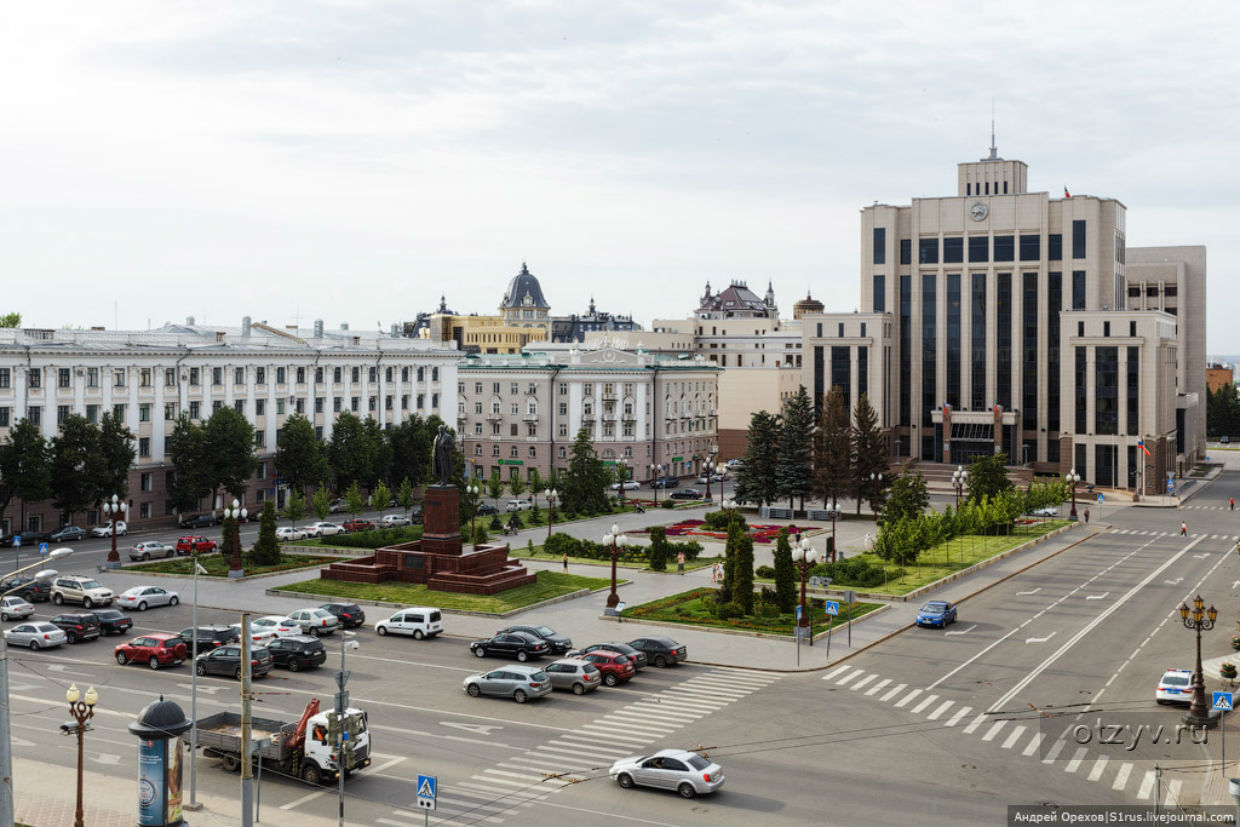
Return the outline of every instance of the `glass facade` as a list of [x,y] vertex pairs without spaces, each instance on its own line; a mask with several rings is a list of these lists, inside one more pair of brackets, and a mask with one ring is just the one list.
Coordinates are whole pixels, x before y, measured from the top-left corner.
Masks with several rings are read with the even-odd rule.
[[1022,306],[1022,336],[1021,347],[1023,356],[1022,363],[1022,419],[1024,428],[1036,431],[1039,424],[1038,409],[1038,319],[1038,273],[1033,272],[1022,274],[1023,287]]
[[1072,272],[1072,310],[1082,310],[1086,309],[1086,272],[1078,270]]
[[868,396],[868,356],[870,348],[865,346],[858,346],[858,381],[857,392],[858,400],[863,395]]
[[996,235],[994,238],[993,253],[994,261],[999,262],[1007,262],[1014,261],[1015,257],[1015,240],[1013,235]]
[[1012,408],[1012,278],[1010,273],[998,273],[997,278],[996,315],[997,319],[996,348],[997,361],[996,372],[996,403],[1006,409]]
[[911,424],[911,276],[906,275],[900,276],[898,337],[900,342],[900,379],[899,424],[906,427]]
[[989,262],[989,238],[983,235],[981,236],[971,236],[968,240],[968,257],[969,262]]
[[911,264],[911,239],[900,239],[900,265],[907,265]]
[[852,404],[850,376],[850,346],[831,346],[830,351],[830,378],[831,386],[841,388],[844,397],[846,409],[851,410]]
[[937,276],[933,274],[922,274],[922,301],[921,312],[922,338],[921,355],[922,367],[921,422],[924,427],[932,426],[932,411],[937,405],[937,307],[936,298]]
[[885,275],[873,275],[873,308],[874,312],[886,312]]
[[962,352],[962,340],[961,275],[957,273],[949,273],[946,277],[946,324],[947,330],[946,403],[954,409],[959,409],[961,404]]
[[943,240],[943,263],[963,263],[964,258],[963,237],[945,237]]
[[1062,260],[1062,234],[1048,234],[1048,252],[1047,259],[1053,261],[1058,261]]
[[1129,436],[1139,436],[1139,378],[1140,356],[1138,347],[1127,347],[1126,384],[1127,409],[1126,414],[1126,431]]
[[1099,435],[1118,435],[1118,347],[1096,347],[1095,352],[1095,427],[1094,432]]
[[1035,234],[1023,234],[1019,236],[1020,261],[1036,261],[1040,260],[1040,236]]
[[1095,458],[1094,481],[1098,486],[1116,487],[1118,445],[1095,445]]
[[973,273],[972,279],[971,356],[972,361],[971,376],[971,409],[980,411],[987,405],[986,388],[986,306],[987,278],[985,273]]
[[873,228],[873,264],[885,264],[885,228],[879,227]]
[[[1062,273],[1052,271],[1048,275],[1047,294],[1048,321],[1047,352],[1047,414],[1046,418],[1048,431],[1057,432],[1060,428],[1060,361],[1059,337],[1060,333],[1060,314],[1062,307]],[[1058,443],[1052,439],[1051,444],[1055,446],[1055,461],[1058,461]],[[1049,453],[1047,461],[1052,461]]]
[[1087,395],[1086,381],[1087,377],[1087,361],[1086,348],[1082,346],[1075,346],[1074,350],[1075,374],[1074,384],[1075,390],[1075,433],[1080,434],[1086,434],[1087,409],[1085,402]]
[[937,238],[924,238],[919,240],[919,264],[937,264],[939,259],[939,244]]

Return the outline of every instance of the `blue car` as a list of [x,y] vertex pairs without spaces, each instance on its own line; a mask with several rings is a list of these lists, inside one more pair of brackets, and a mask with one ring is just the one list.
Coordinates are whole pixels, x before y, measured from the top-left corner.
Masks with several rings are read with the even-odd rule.
[[950,623],[957,622],[957,608],[954,604],[944,601],[930,601],[921,608],[917,616],[916,622],[917,626],[945,627]]

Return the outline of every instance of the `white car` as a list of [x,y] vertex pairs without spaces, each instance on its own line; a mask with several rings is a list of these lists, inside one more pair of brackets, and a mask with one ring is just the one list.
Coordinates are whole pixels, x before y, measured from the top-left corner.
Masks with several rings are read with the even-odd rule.
[[635,490],[640,488],[640,484],[635,480],[627,480],[622,483],[618,482],[610,484],[610,490],[619,490],[622,488],[625,490]]
[[339,623],[338,618],[330,612],[316,607],[301,609],[290,613],[288,618],[299,626],[299,634],[312,634],[320,636],[331,634],[335,631]]
[[1053,517],[1057,517],[1059,509],[1055,506],[1047,506],[1031,510],[1029,513],[1034,516]]
[[1192,696],[1192,671],[1187,669],[1172,669],[1165,672],[1157,686],[1155,696],[1158,704],[1183,703],[1190,703]]
[[58,646],[67,642],[67,634],[57,626],[47,622],[37,622],[33,623],[25,623],[4,631],[5,640],[10,647],[26,646],[33,650]]
[[315,524],[309,524],[309,525],[298,527],[297,530],[301,531],[305,538],[318,538],[322,536],[320,529],[317,528]]
[[[274,630],[257,628],[251,620],[250,627],[251,642],[261,646],[277,637]],[[241,631],[241,624],[237,623],[230,626],[233,631],[234,639],[240,641]]]
[[[106,537],[110,537],[112,533],[112,524],[109,523],[104,525],[96,526],[90,530],[91,536],[99,538]],[[116,522],[117,536],[125,536],[127,533],[127,524],[125,520],[121,520]]]
[[179,602],[178,594],[174,591],[154,586],[136,586],[128,589],[116,597],[117,604],[124,608],[143,611],[152,606],[176,606]]
[[401,514],[395,515],[386,515],[381,518],[379,522],[380,526],[387,527],[410,526],[411,522],[410,518]]
[[0,620],[6,621],[12,619],[25,619],[35,612],[34,606],[18,596],[8,596],[0,599]]
[[376,632],[381,636],[392,634],[404,634],[419,640],[425,637],[429,638],[437,635],[443,631],[442,616],[439,609],[428,607],[409,607],[398,611],[390,617],[375,624]]
[[311,524],[310,528],[314,529],[317,533],[313,536],[321,537],[325,537],[338,535],[346,533],[344,528],[338,524],[324,521]]
[[506,508],[507,512],[516,512],[528,510],[532,507],[530,502],[526,500],[512,500],[507,503]]
[[[711,474],[709,478],[709,482],[715,482],[715,483],[724,481],[725,477],[724,475],[716,473],[717,474]],[[701,484],[703,485],[708,484],[708,478],[704,475],[697,479],[697,484]]]
[[725,780],[721,767],[696,752],[672,749],[665,749],[648,756],[633,756],[615,761],[608,773],[622,788],[629,789],[635,786],[646,786],[676,791],[683,797],[689,799],[701,794],[713,793],[723,786]]
[[270,615],[251,620],[251,631],[271,631],[275,638],[295,637],[302,634],[300,625],[286,616],[276,615]]
[[306,534],[300,529],[288,526],[277,528],[276,533],[277,540],[284,542],[298,541],[306,538]]

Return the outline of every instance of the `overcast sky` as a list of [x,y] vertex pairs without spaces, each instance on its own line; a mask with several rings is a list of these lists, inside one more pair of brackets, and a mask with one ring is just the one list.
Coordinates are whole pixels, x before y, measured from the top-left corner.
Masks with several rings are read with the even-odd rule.
[[986,155],[993,95],[1000,155],[1029,163],[1029,189],[1118,197],[1128,208],[1128,245],[1205,244],[1209,248],[1209,351],[1240,354],[1240,326],[1228,321],[1240,301],[1237,183],[1240,84],[1231,36],[1240,20],[1235,4],[920,2],[652,2],[269,1],[50,2],[13,4],[0,35],[0,65],[6,79],[0,135],[2,311],[20,310],[26,324],[144,328],[194,315],[200,323],[237,324],[244,314],[276,324],[387,327],[437,305],[441,291],[456,311],[491,313],[524,259],[539,278],[554,313],[583,312],[592,294],[601,309],[649,319],[690,313],[705,283],[744,279],[761,294],[770,279],[785,310],[809,289],[832,310],[852,310],[858,303],[859,207],[955,193],[956,164]]

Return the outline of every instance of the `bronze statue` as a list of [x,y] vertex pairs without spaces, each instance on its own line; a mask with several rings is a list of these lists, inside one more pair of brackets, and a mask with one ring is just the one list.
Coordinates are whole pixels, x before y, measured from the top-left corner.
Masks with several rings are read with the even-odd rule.
[[444,487],[451,487],[452,461],[454,442],[452,435],[448,434],[445,425],[440,424],[433,448],[433,470],[438,479],[438,485]]

